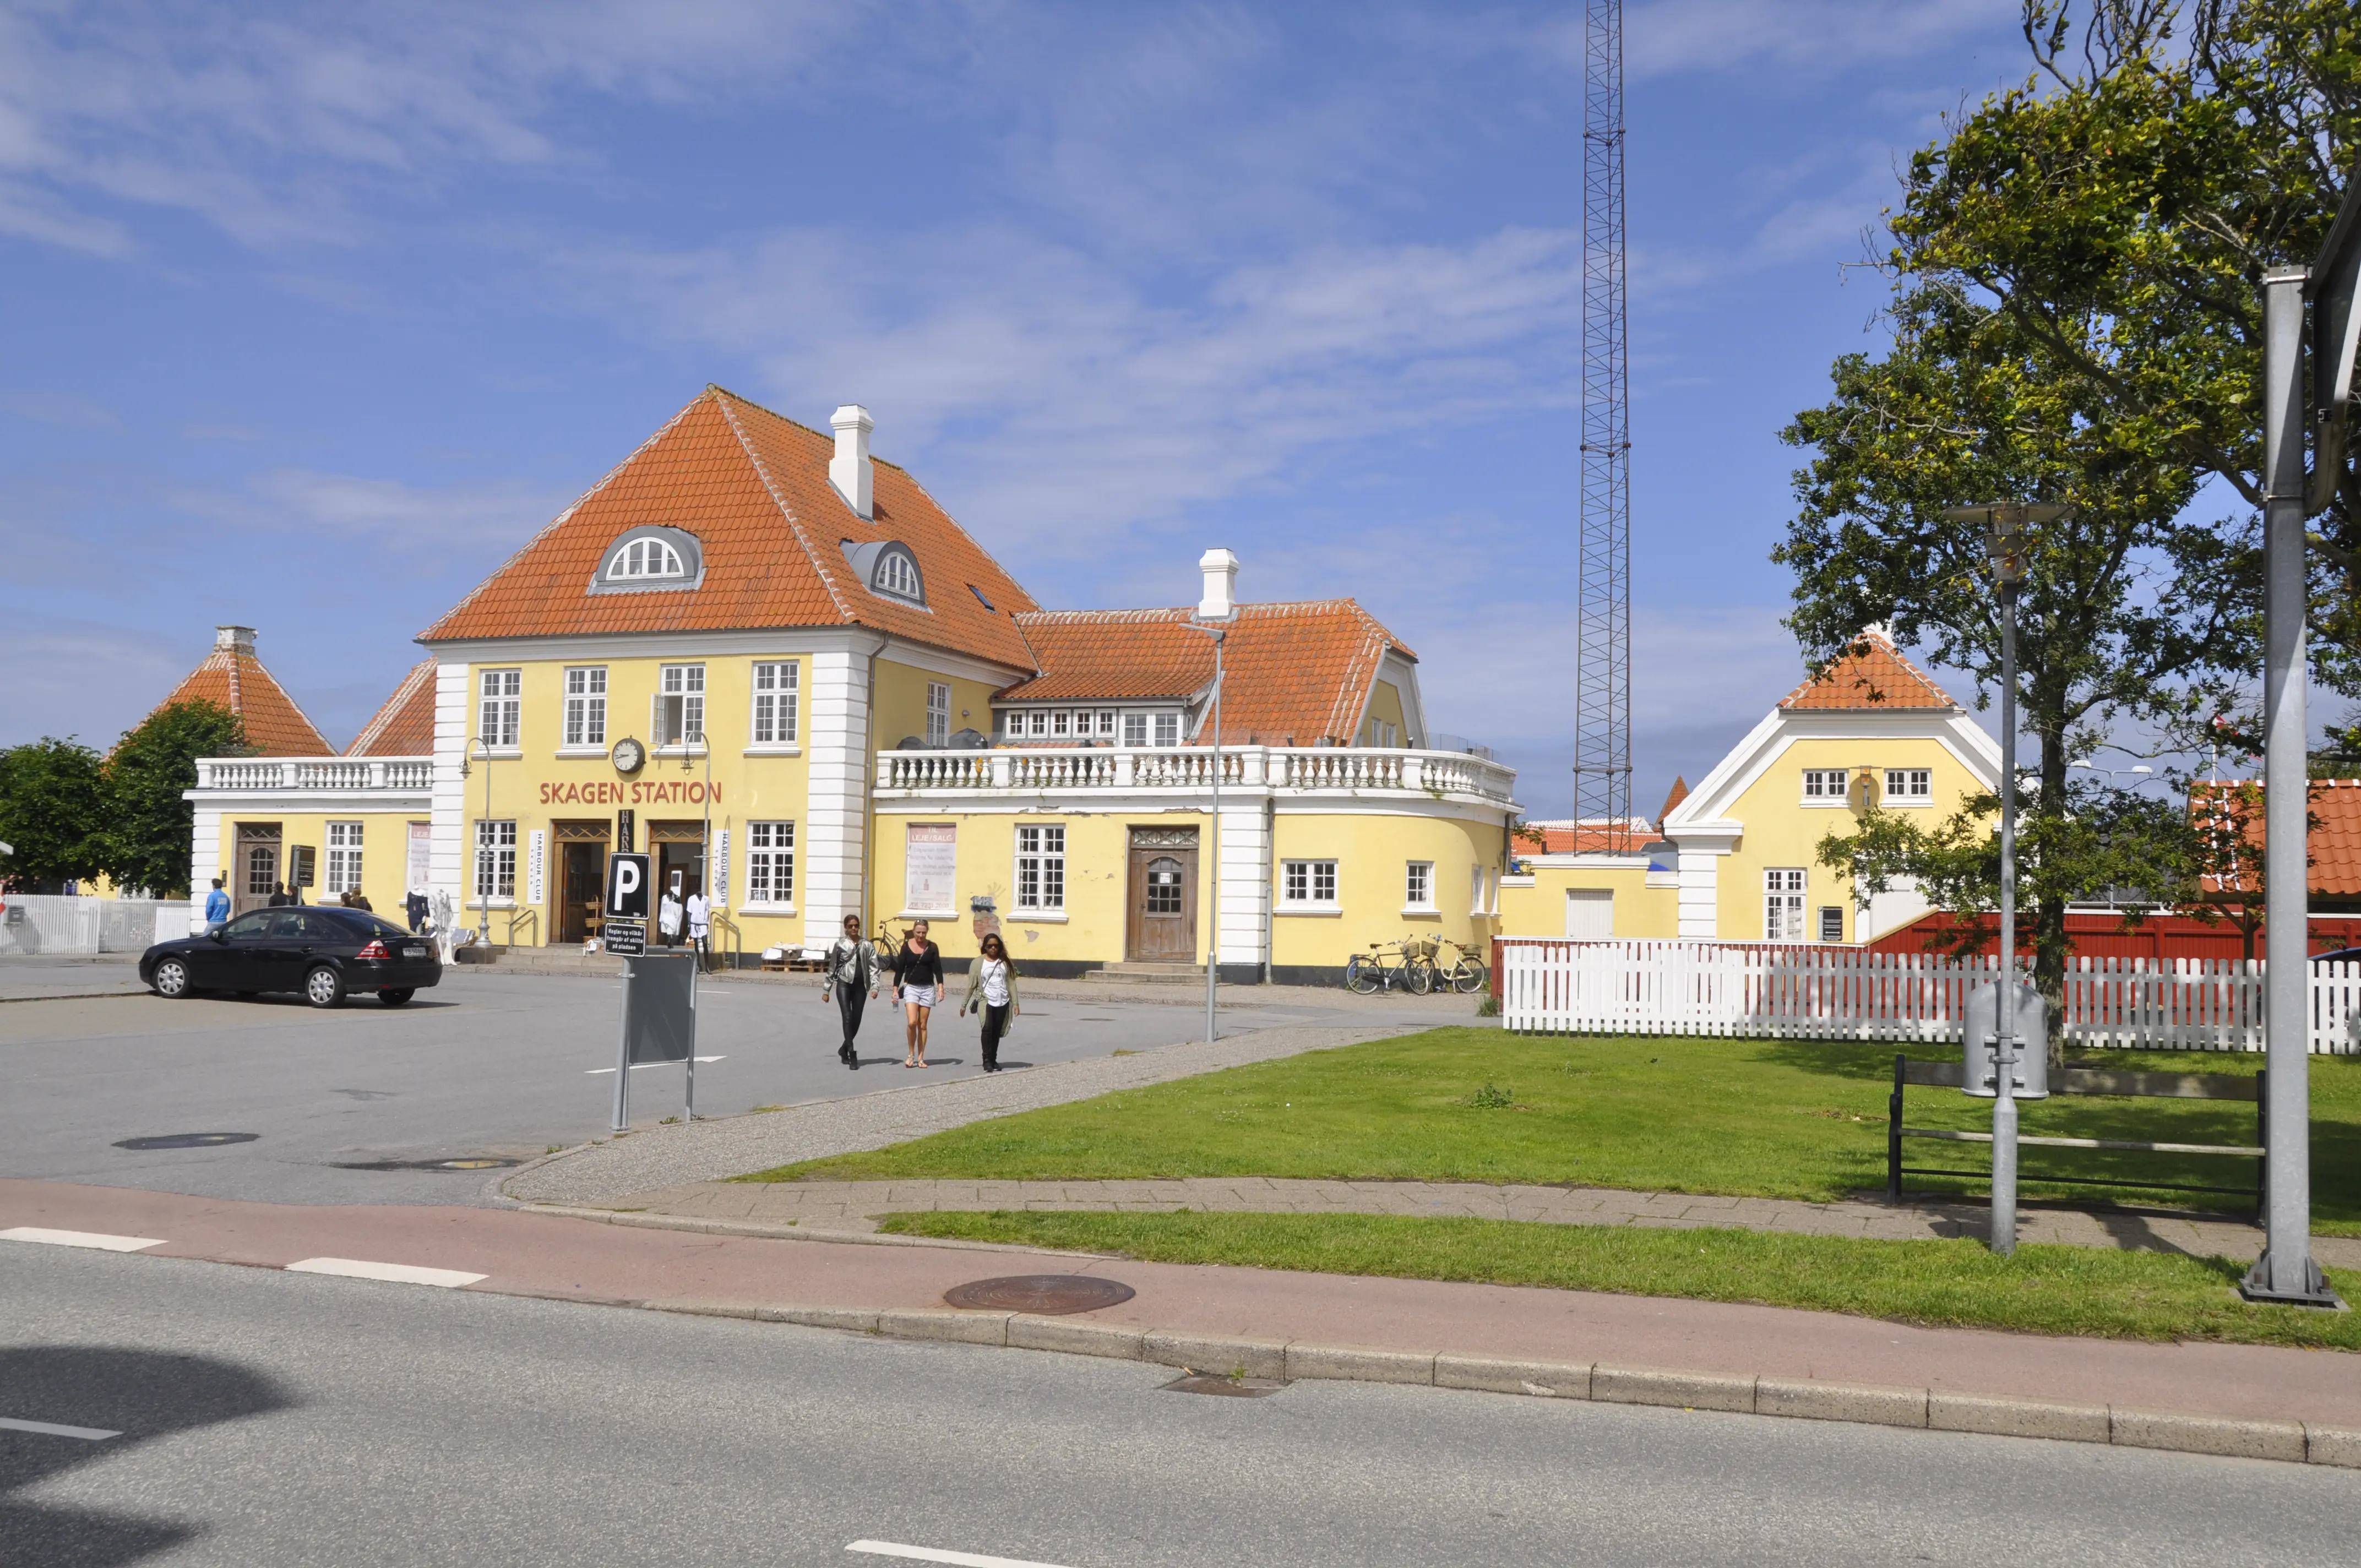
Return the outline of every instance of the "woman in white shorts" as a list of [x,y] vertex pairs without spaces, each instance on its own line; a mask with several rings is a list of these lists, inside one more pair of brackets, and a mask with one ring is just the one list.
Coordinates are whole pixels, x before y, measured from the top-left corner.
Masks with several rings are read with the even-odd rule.
[[926,1057],[929,1015],[943,989],[943,969],[939,949],[928,940],[929,925],[922,919],[914,926],[894,965],[896,976],[896,993],[906,1009],[906,1068],[927,1068]]

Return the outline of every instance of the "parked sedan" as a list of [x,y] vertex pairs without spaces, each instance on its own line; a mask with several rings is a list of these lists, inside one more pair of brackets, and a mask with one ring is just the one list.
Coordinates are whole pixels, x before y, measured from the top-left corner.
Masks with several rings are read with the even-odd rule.
[[369,913],[338,906],[298,905],[251,911],[206,934],[159,943],[142,954],[138,975],[159,996],[174,999],[213,990],[247,996],[267,992],[298,992],[314,1007],[335,1007],[354,992],[373,992],[385,1005],[402,1005],[421,988],[437,985],[442,968],[434,944]]

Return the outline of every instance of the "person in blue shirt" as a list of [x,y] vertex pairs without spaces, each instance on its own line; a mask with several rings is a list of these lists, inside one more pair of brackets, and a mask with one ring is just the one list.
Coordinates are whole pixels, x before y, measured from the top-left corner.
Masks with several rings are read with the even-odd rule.
[[206,898],[203,914],[208,930],[226,922],[230,916],[232,901],[225,890],[222,879],[216,878],[212,880],[211,890]]

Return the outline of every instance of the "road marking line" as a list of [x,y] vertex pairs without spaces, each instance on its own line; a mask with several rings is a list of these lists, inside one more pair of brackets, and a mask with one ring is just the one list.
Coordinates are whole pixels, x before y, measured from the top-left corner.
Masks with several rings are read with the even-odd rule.
[[488,1277],[484,1274],[324,1256],[305,1259],[287,1266],[288,1271],[330,1275],[456,1288]]
[[119,1431],[0,1417],[0,1430],[71,1438],[89,1442],[102,1441],[123,1435]]
[[[676,1062],[632,1063],[633,1071],[651,1068],[680,1065]],[[586,1070],[586,1076],[610,1075],[616,1071],[612,1067]],[[727,1059],[726,1056],[700,1056],[694,1058],[697,1063],[708,1063]]]
[[34,1227],[17,1227],[0,1231],[0,1239],[49,1245],[72,1246],[128,1253],[166,1244],[160,1239]]
[[955,1565],[959,1568],[1059,1568],[1056,1564],[873,1541],[858,1541],[849,1544],[846,1551]]

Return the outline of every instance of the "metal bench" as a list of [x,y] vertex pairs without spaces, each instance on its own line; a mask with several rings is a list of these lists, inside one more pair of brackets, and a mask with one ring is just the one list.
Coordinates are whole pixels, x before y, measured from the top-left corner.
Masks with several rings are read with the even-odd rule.
[[[2257,1162],[2251,1187],[2225,1187],[2019,1172],[2023,1181],[2252,1196],[2259,1217],[2266,1202],[2267,1075],[2188,1074],[2114,1069],[2057,1069],[2049,1072],[2049,1091],[2059,1094],[2251,1102],[2256,1106],[2257,1130],[2254,1146],[2098,1139],[2019,1135],[2020,1146],[2104,1150],[2245,1158]],[[1915,1061],[1897,1054],[1889,1104],[1887,1147],[1887,1201],[1901,1201],[1904,1176],[1988,1177],[1989,1171],[1905,1166],[1902,1140],[1912,1138],[1990,1146],[1992,1134],[1908,1127],[1903,1124],[1905,1087],[1963,1088],[1965,1069],[1958,1062]]]

